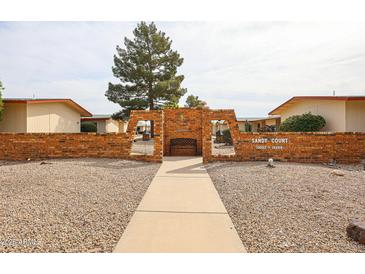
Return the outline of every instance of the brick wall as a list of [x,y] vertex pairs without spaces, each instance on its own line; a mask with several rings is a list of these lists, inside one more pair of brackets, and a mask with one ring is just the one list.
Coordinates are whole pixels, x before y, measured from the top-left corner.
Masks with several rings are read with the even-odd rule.
[[[365,134],[361,133],[334,133],[318,132],[315,133],[240,133],[240,138],[235,148],[238,159],[242,161],[247,160],[265,160],[272,158],[283,161],[287,161],[313,163],[328,163],[334,159],[339,163],[360,163],[362,159],[365,159]],[[260,143],[263,139],[266,143]]]
[[[131,118],[128,125],[127,133],[111,133],[107,134],[85,133],[76,133],[72,134],[54,133],[47,134],[41,133],[0,133],[0,160],[24,160],[29,159],[64,158],[96,157],[117,158],[161,162],[163,155],[170,155],[170,140],[176,138],[191,138],[197,140],[198,154],[202,153],[204,162],[221,160],[248,161],[266,160],[272,158],[282,161],[287,161],[313,163],[328,163],[334,159],[339,163],[360,163],[365,157],[365,133],[329,133],[325,132],[311,133],[247,133],[239,132],[234,110],[185,109],[187,108],[177,109],[146,111],[132,111]],[[153,155],[130,155],[131,147],[138,120],[153,120],[155,128],[155,147]],[[212,156],[211,146],[212,120],[224,120],[228,123],[231,133],[235,150],[235,155],[229,156]]]
[[189,138],[196,139],[197,143],[197,154],[201,156],[202,150],[202,114],[203,110],[199,109],[180,108],[178,109],[168,109],[164,110],[164,125],[163,129],[164,141],[164,149],[163,154],[166,156],[170,155],[170,143],[171,139],[180,138]]
[[129,146],[129,140],[127,134],[107,134],[85,133],[74,133],[70,134],[52,133],[48,134],[44,133],[0,133],[0,159],[11,160],[41,159],[50,158],[67,158],[90,157],[106,157],[117,158],[121,156],[128,156]]
[[[234,161],[265,161],[269,158],[273,158],[277,160],[284,161],[311,163],[328,163],[334,159],[339,163],[361,163],[365,158],[365,133],[350,133],[352,132],[340,133],[317,132],[309,133],[285,133],[281,132],[263,133],[249,133],[239,132],[235,115],[233,110],[207,110],[203,116],[203,162],[219,161],[225,161],[229,160]],[[226,156],[222,155],[216,156],[211,153],[211,131],[210,120],[227,120],[230,127],[235,151],[235,155]]]
[[[17,160],[57,158],[73,158],[92,157],[97,158],[101,157],[140,160],[155,162],[162,162],[162,127],[163,115],[162,111],[133,111],[131,117],[128,127],[127,133],[110,133],[106,134],[88,133],[0,133],[0,160]],[[138,120],[154,120],[156,133],[154,155],[130,155],[133,137]]]

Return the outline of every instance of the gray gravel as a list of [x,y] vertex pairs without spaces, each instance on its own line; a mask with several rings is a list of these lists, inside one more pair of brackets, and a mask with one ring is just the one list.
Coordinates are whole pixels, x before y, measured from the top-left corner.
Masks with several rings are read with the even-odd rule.
[[160,165],[141,162],[107,159],[78,159],[76,160],[50,160],[41,165],[39,161],[26,163],[12,162],[0,162],[0,252],[111,252],[119,239]]
[[365,219],[365,172],[359,166],[341,166],[341,171],[346,175],[338,176],[331,174],[332,169],[322,165],[315,165],[288,163],[275,163],[276,168],[267,168],[266,163],[260,162],[238,163],[226,162],[207,164],[207,169],[248,252],[365,252],[365,245],[361,245],[348,238],[346,234],[346,227],[351,218]]

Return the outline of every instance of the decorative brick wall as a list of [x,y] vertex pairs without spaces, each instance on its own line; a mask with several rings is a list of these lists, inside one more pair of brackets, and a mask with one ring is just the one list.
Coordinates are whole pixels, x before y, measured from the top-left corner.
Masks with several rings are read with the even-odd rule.
[[[0,133],[0,160],[25,160],[29,159],[34,160],[52,158],[77,158],[90,157],[97,158],[101,157],[140,160],[155,162],[162,162],[162,129],[163,115],[162,111],[133,111],[128,128],[127,133],[109,133],[105,134],[89,133],[8,133]],[[156,133],[154,155],[130,155],[133,137],[138,120],[154,120]]]
[[335,133],[323,132],[301,133],[289,133],[276,132],[272,133],[240,133],[238,142],[236,148],[237,159],[241,161],[247,161],[266,160],[270,158],[282,161],[313,163],[328,163],[335,159],[337,163],[361,163],[364,158],[365,161],[365,133]]
[[[288,133],[282,132],[260,133],[251,133],[239,132],[237,121],[233,110],[207,110],[203,115],[203,160],[205,163],[213,161],[265,161],[270,158],[281,161],[312,163],[328,163],[335,159],[337,163],[361,163],[365,158],[365,133],[353,133],[349,132],[343,133],[316,132],[308,133]],[[230,128],[235,151],[235,155],[212,155],[211,148],[211,129],[210,120],[226,120]]]
[[23,160],[30,159],[63,158],[96,157],[104,157],[117,158],[129,156],[129,138],[125,133],[119,134],[107,134],[85,133],[69,133],[65,134],[59,133],[0,133],[0,159],[5,160]]
[[197,155],[201,155],[202,151],[202,116],[203,110],[199,109],[180,108],[178,109],[164,109],[164,125],[163,129],[164,141],[164,150],[163,154],[166,156],[170,156],[170,144],[172,139],[179,138],[187,138],[196,139],[197,143]]
[[[0,133],[0,160],[20,160],[33,159],[98,157],[115,158],[161,162],[163,155],[170,155],[170,139],[181,138],[191,138],[197,140],[197,154],[202,153],[204,162],[217,161],[249,161],[266,160],[272,158],[282,161],[313,163],[327,163],[335,159],[338,163],[359,163],[365,159],[365,133],[328,133],[324,132],[308,133],[284,133],[280,132],[268,133],[244,133],[239,130],[234,110],[184,109],[174,109],[147,111],[132,111],[128,126],[127,133],[111,133],[107,134],[85,133],[64,134],[60,133],[52,133],[48,134],[40,133]],[[212,120],[226,120],[230,128],[236,155],[224,156],[218,156],[212,155],[211,146]],[[155,146],[153,155],[130,155],[134,135],[138,120],[153,120],[155,129]]]

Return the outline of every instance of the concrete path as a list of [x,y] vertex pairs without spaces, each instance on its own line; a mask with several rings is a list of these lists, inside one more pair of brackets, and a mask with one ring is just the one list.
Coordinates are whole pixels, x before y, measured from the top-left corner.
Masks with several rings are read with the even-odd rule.
[[116,247],[114,252],[245,252],[243,245],[219,196],[209,176],[202,163],[202,157],[165,157],[163,163],[157,173]]

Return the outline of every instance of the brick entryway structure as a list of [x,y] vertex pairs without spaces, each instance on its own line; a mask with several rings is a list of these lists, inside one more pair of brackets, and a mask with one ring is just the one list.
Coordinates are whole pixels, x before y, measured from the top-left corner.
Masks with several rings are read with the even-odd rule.
[[[155,120],[155,147],[153,155],[143,155],[138,158],[129,156],[130,159],[162,162],[164,156],[203,156],[203,162],[220,161],[266,161],[270,158],[281,161],[312,163],[325,163],[334,162],[348,164],[365,162],[365,132],[240,132],[234,109],[201,109],[179,108],[172,109],[145,111],[133,111],[126,136],[121,135],[122,138],[127,138],[131,141],[138,120]],[[234,154],[224,155],[212,155],[212,121],[224,120],[229,127],[232,139]]]
[[208,159],[211,155],[211,139],[212,127],[211,120],[225,120],[229,125],[234,142],[237,140],[239,131],[234,110],[218,110],[204,109],[182,108],[176,109],[154,110],[140,110],[132,111],[131,119],[128,126],[128,132],[131,137],[136,127],[137,121],[142,120],[153,120],[157,126],[155,128],[155,148],[153,156],[143,156],[145,160],[162,160],[162,156],[202,156]]
[[163,156],[195,156],[202,155],[202,127],[203,111],[200,109],[178,108],[180,109],[168,109],[164,110],[163,140],[164,145],[163,148]]

